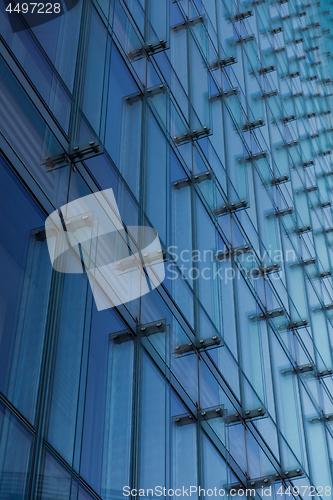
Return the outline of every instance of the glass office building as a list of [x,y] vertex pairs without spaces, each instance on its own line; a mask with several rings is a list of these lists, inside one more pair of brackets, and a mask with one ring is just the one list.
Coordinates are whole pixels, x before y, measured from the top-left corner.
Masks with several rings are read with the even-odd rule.
[[[7,2],[0,2],[0,255],[0,500],[113,500],[138,495],[156,499],[181,496],[267,499],[331,497],[333,456],[333,311],[332,252],[333,126],[331,116],[333,81],[332,7],[328,0],[79,0],[49,22],[32,23],[21,13],[9,12]],[[150,226],[158,232],[164,257],[165,279],[161,285],[131,302],[98,311],[86,274],[60,273],[53,269],[45,235],[45,218],[52,212],[77,199],[111,187],[125,227]]]

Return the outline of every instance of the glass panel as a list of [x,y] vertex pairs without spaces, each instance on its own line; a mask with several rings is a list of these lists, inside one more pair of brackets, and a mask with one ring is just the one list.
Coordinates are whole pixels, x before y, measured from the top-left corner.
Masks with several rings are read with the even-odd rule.
[[32,443],[32,437],[8,410],[4,410],[0,404],[0,498],[7,499],[24,500],[26,496],[29,460]]
[[101,120],[103,108],[102,104],[103,102],[104,79],[106,58],[107,36],[107,31],[102,21],[94,7],[92,7],[92,11],[90,17],[89,41],[86,59],[85,78],[82,101],[82,108],[83,112],[94,129],[97,134],[99,134],[101,125]]
[[3,135],[10,143],[15,142],[15,151],[24,164],[28,171],[32,173],[36,181],[51,200],[56,202],[58,196],[62,194],[64,176],[51,172],[45,173],[45,166],[41,165],[47,157],[57,156],[64,151],[38,112],[9,68],[1,57],[0,60],[0,72],[1,76],[0,85],[0,131]]
[[102,497],[110,498],[114,495],[121,495],[124,486],[131,484],[131,475],[130,462],[132,442],[133,383],[134,342],[129,341],[121,344],[116,344],[112,339],[109,346],[109,350],[107,374],[107,396],[105,405],[104,422],[104,436],[99,444],[103,450]]
[[35,415],[47,315],[50,289],[51,267],[45,239],[43,235],[45,217],[24,188],[0,157],[1,182],[0,187],[0,205],[2,216],[2,230],[0,236],[0,247],[2,267],[0,294],[1,325],[0,330],[0,389],[32,423]]
[[155,484],[161,486],[162,488],[166,486],[166,479],[165,475],[167,446],[166,439],[166,425],[168,424],[167,403],[167,387],[164,379],[160,373],[158,373],[152,362],[148,358],[144,353],[142,361],[142,373],[141,416],[140,455],[141,459],[140,472],[140,488],[148,488]]
[[40,479],[41,483],[40,488],[41,491],[40,496],[41,500],[48,500],[52,499],[61,500],[69,500],[71,497],[71,475],[66,471],[63,468],[49,452],[45,452],[45,454],[43,474]]

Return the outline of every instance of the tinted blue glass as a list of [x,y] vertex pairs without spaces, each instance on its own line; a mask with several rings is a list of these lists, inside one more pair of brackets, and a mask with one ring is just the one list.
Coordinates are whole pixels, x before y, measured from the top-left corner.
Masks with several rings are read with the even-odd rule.
[[[108,102],[105,144],[110,156],[120,170],[120,150],[121,152],[120,144],[124,141],[125,137],[122,137],[122,132],[121,125],[122,121],[123,99],[137,92],[138,88],[133,79],[125,63],[115,45],[113,45],[111,53],[110,82],[109,80]],[[140,122],[136,122],[136,127],[140,128]],[[130,142],[130,136],[126,138]]]
[[0,236],[0,243],[2,266],[2,276],[0,288],[1,305],[0,364],[0,384],[1,392],[9,397],[12,401],[28,419],[33,420],[34,416],[41,365],[48,301],[51,267],[44,242],[37,242],[34,233],[43,227],[45,219],[41,211],[4,161],[0,158],[1,177],[2,181],[0,185],[0,200],[2,216],[2,230]]
[[3,411],[3,407],[0,406],[0,428],[1,432],[0,441],[0,452],[1,456],[0,465],[0,498],[6,498],[25,499],[27,486],[29,461],[32,441],[32,437],[9,411]]

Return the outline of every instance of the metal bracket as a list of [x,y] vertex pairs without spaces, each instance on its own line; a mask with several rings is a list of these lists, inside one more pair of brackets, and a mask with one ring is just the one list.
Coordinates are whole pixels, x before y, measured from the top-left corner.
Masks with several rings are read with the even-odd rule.
[[249,203],[244,200],[241,201],[237,203],[233,203],[230,205],[225,205],[215,210],[215,215],[219,216],[227,213],[236,211],[238,210],[247,208],[248,204]]
[[275,309],[270,311],[266,311],[256,315],[251,316],[250,319],[252,321],[258,321],[275,318],[276,317],[285,315],[285,311],[283,309],[279,308],[280,309]]
[[252,10],[248,10],[248,11],[240,13],[241,14],[236,14],[234,17],[234,21],[236,22],[244,19],[247,18],[251,17],[253,15],[253,11]]
[[272,66],[264,67],[259,69],[259,74],[263,75],[273,71],[275,70],[275,66],[274,65],[270,65]]
[[89,142],[89,145],[83,147],[75,146],[68,154],[64,151],[58,155],[51,157],[47,156],[44,161],[40,165],[45,165],[51,170],[58,166],[65,166],[72,163],[75,163],[75,160],[79,161],[88,155],[92,153],[100,153],[100,145],[93,140]]
[[252,277],[263,276],[268,274],[272,272],[277,272],[280,270],[280,266],[277,264],[272,264],[274,265],[266,266],[265,266],[261,268],[255,268],[247,272]]
[[215,418],[219,418],[224,416],[224,405],[218,405],[216,406],[203,409],[198,409],[196,413],[192,414],[193,413],[189,413],[178,415],[173,417],[173,422],[178,426],[182,426],[208,420]]
[[171,29],[176,32],[180,30],[181,29],[183,29],[188,26],[194,26],[194,25],[204,21],[204,15],[203,17],[202,15],[195,18],[189,20],[183,21],[182,22],[172,26]]
[[164,333],[166,330],[166,319],[161,319],[163,320],[156,321],[149,323],[141,325],[137,325],[136,328],[136,332],[137,336],[147,336],[145,337],[158,333]]
[[301,165],[305,168],[308,167],[312,165],[314,165],[314,161],[313,160],[309,160],[311,161],[305,162]]
[[200,339],[199,341],[195,342],[190,341],[186,344],[180,345],[176,345],[173,353],[179,356],[186,353],[192,353],[203,350],[210,347],[217,347],[223,345],[221,338],[216,335],[206,339]]
[[315,185],[313,186],[308,187],[295,191],[295,194],[304,194],[302,193],[317,191],[318,189],[319,188]]
[[280,210],[274,211],[276,212],[266,214],[266,218],[269,219],[274,217],[278,217],[288,215],[293,213],[293,209],[292,207],[288,207],[288,208]]
[[122,259],[114,264],[114,268],[120,273],[124,273],[134,268],[144,267],[144,268],[148,267],[154,263],[161,262],[166,258],[166,254],[161,249],[155,252],[145,253],[141,253],[141,258],[134,255],[131,255],[127,257]]
[[306,266],[311,265],[316,263],[316,259],[314,258],[309,258],[311,259],[301,260],[295,263],[290,264],[290,267],[293,268],[301,266]]
[[296,119],[296,116],[294,115],[290,115],[289,117],[285,117],[282,119],[283,123],[287,123]]
[[173,139],[176,145],[180,145],[185,143],[191,141],[199,139],[204,136],[206,136],[210,134],[210,129],[206,126],[199,130],[196,130],[196,129],[191,132],[187,132],[181,136],[175,136]]
[[250,162],[257,161],[263,158],[266,158],[267,156],[267,152],[265,151],[257,153],[248,156],[245,158],[245,162]]
[[235,56],[231,56],[229,57],[220,59],[210,65],[210,68],[213,70],[219,68],[223,68],[230,65],[234,64],[237,62]]
[[111,334],[110,335],[110,339],[112,339],[113,340],[115,344],[121,344],[128,341],[133,340],[134,340],[134,335],[128,330],[125,330]]
[[332,374],[332,370],[330,367],[329,369],[323,370],[318,371],[317,374],[318,378],[322,378],[327,376],[331,376]]
[[279,95],[278,94],[278,91],[276,90],[268,92],[263,92],[261,97],[264,98],[262,99],[269,98],[275,96]]
[[281,479],[286,480],[302,476],[303,474],[302,470],[300,468],[292,470],[276,473],[273,477],[274,480],[276,481],[280,481]]
[[238,93],[238,88],[232,88],[218,93],[210,97],[211,102],[213,102],[218,99],[223,98],[227,98],[231,96],[239,94]]
[[254,129],[260,127],[264,125],[264,121],[261,119],[259,119],[259,120],[251,122],[248,123],[243,126],[243,130],[245,131]]
[[253,34],[245,37],[241,37],[233,43],[236,43],[234,44],[246,43],[250,41],[254,41],[255,39],[255,35]]
[[[163,320],[156,321],[143,325],[136,325],[136,337],[150,336],[150,335],[162,332],[163,334],[166,330],[166,319],[161,319]],[[125,330],[110,334],[110,340],[112,339],[115,344],[121,344],[128,341],[136,339],[134,335],[130,330]]]
[[215,255],[216,260],[221,261],[231,257],[232,255],[235,257],[242,254],[251,252],[253,248],[249,245],[244,245],[239,247],[231,248],[229,250],[221,251],[216,252]]
[[280,184],[289,180],[289,176],[285,175],[283,176],[278,177],[271,179],[273,180],[267,181],[267,184],[276,185]]
[[191,178],[185,178],[178,181],[173,182],[172,185],[175,189],[179,190],[183,187],[188,186],[193,182],[194,183],[199,183],[206,180],[211,180],[213,177],[213,172],[211,171],[207,171],[198,174],[192,175]]
[[298,145],[298,141],[296,139],[295,141],[285,142],[282,143],[282,144],[275,146],[276,150],[280,150],[280,149],[293,147]]
[[311,231],[311,226],[307,225],[309,226],[303,226],[305,227],[298,228],[296,232],[299,234],[301,234],[305,232]]
[[266,411],[264,408],[260,407],[254,410],[247,410],[243,412],[241,413],[243,414],[237,413],[230,415],[228,415],[227,422],[229,424],[238,423],[242,421],[243,420],[248,420],[260,417],[262,417],[265,415]]
[[306,327],[308,325],[308,321],[304,319],[303,320],[292,322],[287,325],[287,327],[289,330],[298,329],[304,327]]

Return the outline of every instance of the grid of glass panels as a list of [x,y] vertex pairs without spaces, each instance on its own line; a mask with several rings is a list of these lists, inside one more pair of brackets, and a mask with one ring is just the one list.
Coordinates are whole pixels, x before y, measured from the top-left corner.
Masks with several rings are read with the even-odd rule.
[[[124,486],[134,490],[204,488],[191,497],[208,497],[213,489],[240,499],[249,488],[248,498],[265,498],[265,488],[275,498],[331,497],[333,440],[333,386],[332,179],[333,129],[331,116],[333,88],[330,2],[247,0],[82,0],[64,15],[45,24],[13,33],[4,4],[0,4],[0,148],[1,190],[0,379],[0,499],[124,499]],[[155,291],[120,307],[98,313],[85,275],[63,275],[52,270],[43,229],[46,216],[59,207],[86,194],[112,187],[125,225],[150,225],[158,231],[165,255],[166,279]],[[141,328],[159,323],[164,327],[147,336]]]

